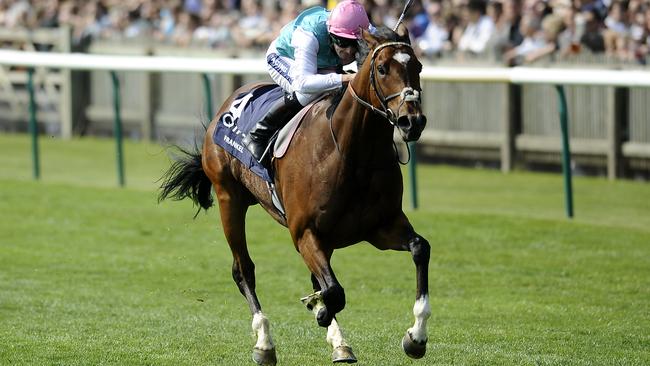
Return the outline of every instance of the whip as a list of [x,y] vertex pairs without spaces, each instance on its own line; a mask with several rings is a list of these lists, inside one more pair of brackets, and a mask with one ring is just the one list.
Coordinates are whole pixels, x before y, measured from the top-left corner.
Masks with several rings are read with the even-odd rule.
[[413,0],[407,0],[407,1],[403,10],[396,24],[393,29],[393,31],[396,31],[398,27],[402,22],[405,15],[409,8],[412,4]]

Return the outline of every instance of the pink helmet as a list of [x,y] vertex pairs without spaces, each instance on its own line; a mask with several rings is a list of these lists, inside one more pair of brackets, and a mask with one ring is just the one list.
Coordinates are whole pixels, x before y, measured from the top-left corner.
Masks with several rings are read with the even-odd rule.
[[329,32],[337,36],[350,39],[356,39],[360,37],[360,28],[367,29],[369,26],[369,20],[366,12],[363,6],[355,0],[344,0],[339,2],[332,11],[327,22]]

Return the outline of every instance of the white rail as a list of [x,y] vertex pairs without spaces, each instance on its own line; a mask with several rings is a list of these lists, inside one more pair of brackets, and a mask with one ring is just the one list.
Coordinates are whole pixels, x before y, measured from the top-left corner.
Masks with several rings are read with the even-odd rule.
[[430,67],[423,68],[421,77],[426,80],[458,82],[496,82],[520,84],[551,84],[574,85],[611,86],[644,87],[650,86],[650,71],[632,70],[574,69],[539,68],[524,67],[504,68],[480,68],[458,67]]
[[[262,59],[252,58],[195,58],[152,56],[113,56],[70,53],[33,52],[0,50],[0,64],[10,66],[60,68],[78,70],[101,70],[124,71],[215,73],[224,74],[266,74],[266,65]],[[609,86],[650,87],[650,71],[634,70],[613,70],[551,69],[522,67],[506,68],[482,68],[425,66],[421,74],[422,79],[427,80],[459,82],[488,82],[526,84],[590,85]]]
[[206,73],[245,74],[266,74],[265,62],[260,59],[224,58],[215,59],[211,58],[195,58],[155,56],[131,56],[97,55],[74,53],[30,52],[20,51],[0,50],[0,64],[17,66],[30,67],[60,68],[78,70],[142,71],[147,72],[183,72]]

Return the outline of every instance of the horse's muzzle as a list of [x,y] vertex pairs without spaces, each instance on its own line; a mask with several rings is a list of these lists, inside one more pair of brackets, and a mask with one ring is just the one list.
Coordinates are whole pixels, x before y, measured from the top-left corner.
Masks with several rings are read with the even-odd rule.
[[427,120],[425,115],[420,114],[410,114],[401,116],[397,120],[397,126],[404,141],[407,142],[417,141],[420,137],[422,132],[426,125]]

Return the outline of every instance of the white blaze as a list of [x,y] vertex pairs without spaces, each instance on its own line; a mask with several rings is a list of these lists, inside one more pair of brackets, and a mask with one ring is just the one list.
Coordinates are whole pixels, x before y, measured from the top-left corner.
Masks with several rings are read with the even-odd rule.
[[407,54],[402,52],[397,52],[393,57],[395,60],[406,66],[406,65],[410,59],[410,55]]

